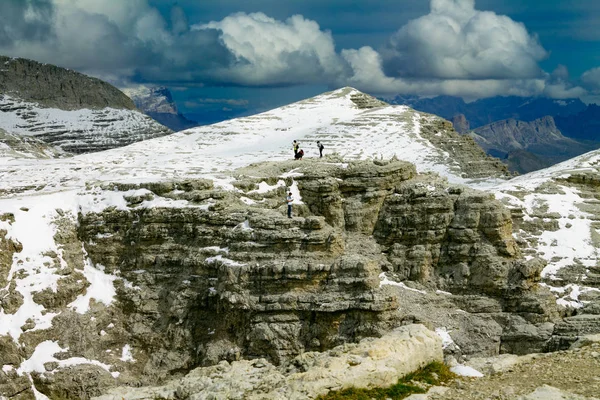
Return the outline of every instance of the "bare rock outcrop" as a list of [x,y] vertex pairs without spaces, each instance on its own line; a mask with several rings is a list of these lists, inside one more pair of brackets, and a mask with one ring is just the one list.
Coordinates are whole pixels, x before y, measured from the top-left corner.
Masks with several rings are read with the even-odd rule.
[[183,399],[239,398],[250,399],[313,399],[332,390],[341,390],[352,387],[363,388],[387,387],[396,383],[399,378],[434,361],[441,362],[442,358],[441,340],[436,334],[421,325],[408,325],[396,329],[380,338],[374,339],[365,339],[356,344],[344,344],[324,353],[308,352],[293,359],[286,365],[279,368],[262,359],[251,361],[222,362],[212,367],[199,368],[192,371],[181,380],[168,382],[164,386],[138,389],[122,387],[111,390],[108,394],[94,398],[96,400],[114,400],[165,397]]
[[468,120],[466,118],[464,114],[456,114],[452,119],[452,123],[456,131],[462,134],[467,133],[470,129],[470,124]]

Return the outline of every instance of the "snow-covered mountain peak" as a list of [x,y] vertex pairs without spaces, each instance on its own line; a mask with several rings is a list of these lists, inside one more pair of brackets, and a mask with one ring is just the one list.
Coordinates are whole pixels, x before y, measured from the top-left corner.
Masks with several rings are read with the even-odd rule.
[[52,160],[35,163],[37,173],[17,176],[8,176],[0,169],[0,175],[7,178],[0,185],[6,187],[28,187],[44,185],[47,190],[53,191],[83,185],[85,181],[161,180],[185,176],[192,177],[230,171],[253,163],[270,160],[287,160],[293,157],[292,141],[299,141],[307,159],[318,157],[317,140],[324,144],[326,157],[335,153],[339,159],[388,159],[394,156],[414,163],[420,172],[437,172],[452,181],[465,183],[474,179],[502,176],[506,171],[499,161],[490,159],[469,138],[459,135],[452,130],[451,124],[434,116],[417,112],[405,106],[390,106],[352,88],[344,88],[253,116],[235,119],[208,126],[194,128],[172,135],[145,141],[95,154],[82,155],[68,160]]
[[[247,216],[253,213],[241,205],[268,204],[265,228],[289,221],[283,213],[283,188],[289,186],[297,202],[308,199],[309,187],[298,184],[301,166],[310,171],[311,165],[353,172],[352,160],[397,158],[413,162],[420,173],[437,173],[451,181],[489,190],[513,209],[514,234],[527,257],[539,256],[547,260],[544,284],[551,286],[561,304],[576,308],[586,307],[584,295],[599,291],[594,269],[598,263],[598,197],[594,183],[599,156],[591,153],[554,168],[503,182],[505,170],[499,160],[489,159],[469,137],[457,135],[448,121],[401,106],[390,106],[352,88],[344,88],[260,114],[197,128],[109,150],[60,159],[33,159],[0,152],[0,240],[6,256],[1,276],[4,293],[0,313],[0,334],[18,355],[1,367],[4,373],[30,381],[51,368],[57,375],[65,367],[83,364],[97,367],[114,378],[121,374],[127,380],[128,363],[144,354],[139,340],[129,334],[138,317],[127,320],[118,313],[97,311],[105,306],[117,310],[125,292],[142,306],[151,303],[161,307],[152,293],[140,291],[117,266],[127,265],[143,280],[163,276],[172,291],[174,279],[164,265],[191,269],[191,279],[215,281],[204,300],[216,294],[225,283],[197,272],[199,263],[223,262],[223,268],[250,269],[227,257],[231,232],[247,234],[241,249],[257,245]],[[476,221],[467,228],[461,223],[439,232],[429,231],[427,207],[435,207],[439,195],[446,200],[465,188],[451,188],[434,178],[418,176],[423,193],[415,193],[416,201],[426,200],[423,218],[414,220],[425,237],[455,235],[454,247],[446,250],[464,258],[464,276],[471,274],[472,250],[483,253],[479,261],[494,274],[495,265],[487,260],[491,240],[508,243],[502,256],[512,263],[522,257],[511,237],[510,214],[488,195],[475,195],[473,212],[453,213],[455,202],[441,208],[440,220],[457,218]],[[191,238],[190,252],[171,258],[179,244],[168,239],[156,257],[146,253],[137,245],[140,240],[151,246],[163,240],[160,231],[169,231],[173,226],[185,233],[184,242]],[[284,225],[281,232],[305,232],[309,223],[323,225],[325,242],[334,228],[311,215],[300,225]],[[255,183],[262,168],[281,160],[286,172],[268,176],[276,181]],[[6,112],[14,112],[30,124],[30,113],[41,113],[11,99]],[[522,264],[514,272],[532,278],[522,281],[536,289],[537,265]],[[220,209],[216,198],[240,199],[217,220],[211,208]],[[61,324],[80,346],[68,348],[59,340],[61,328],[41,336]],[[292,143],[296,139],[306,154],[303,160],[293,161]],[[221,234],[205,243],[204,219]],[[382,190],[392,198],[401,196],[398,183]],[[87,343],[101,343],[105,335],[108,340],[94,351],[86,351]],[[85,325],[90,339],[85,343],[76,327]],[[388,212],[410,220],[401,206]],[[319,158],[316,141],[325,144],[324,159]],[[151,333],[135,324],[138,338]],[[138,261],[151,265],[155,270],[140,269]],[[472,235],[482,238],[475,242],[460,240]],[[335,184],[344,177],[324,176]],[[264,191],[272,191],[272,198],[259,198]],[[200,292],[194,288],[188,295],[195,300]],[[432,180],[444,185],[439,188],[427,185]],[[178,336],[185,341],[198,345],[187,336]],[[132,356],[129,345],[138,347]],[[166,354],[157,352],[157,362]],[[180,284],[189,285],[188,275]],[[377,257],[381,247],[373,245]],[[178,314],[183,309],[173,302]],[[518,309],[524,316],[530,309]],[[165,219],[155,219],[164,211]],[[136,232],[145,231],[144,240]],[[108,219],[95,219],[103,213]],[[128,252],[133,258],[120,258]],[[65,295],[55,301],[57,292]],[[370,188],[364,198],[370,200]],[[211,256],[203,260],[203,251]]]

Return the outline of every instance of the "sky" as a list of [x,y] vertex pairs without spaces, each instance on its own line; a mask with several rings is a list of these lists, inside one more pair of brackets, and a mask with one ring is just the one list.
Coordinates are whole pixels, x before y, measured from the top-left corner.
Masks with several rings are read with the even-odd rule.
[[0,54],[28,58],[69,68],[106,80],[120,87],[144,84],[170,87],[181,111],[192,118],[213,115],[220,119],[261,111],[340,87],[351,86],[377,96],[413,95],[430,97],[440,95],[460,96],[468,101],[493,96],[541,96],[559,99],[580,98],[586,102],[600,102],[600,0],[209,0],[0,0]]

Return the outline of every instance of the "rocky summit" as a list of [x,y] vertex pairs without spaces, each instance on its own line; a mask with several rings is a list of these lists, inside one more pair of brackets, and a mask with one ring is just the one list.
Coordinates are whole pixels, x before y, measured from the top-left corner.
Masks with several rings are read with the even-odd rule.
[[61,150],[72,153],[82,153],[99,151],[122,146],[138,141],[166,135],[173,132],[137,110],[131,99],[114,87],[100,80],[66,69],[25,59],[17,59],[0,56],[0,128],[12,134],[37,138]]
[[[0,396],[19,399],[156,398],[311,398],[353,385],[369,388],[387,385],[408,371],[441,359],[460,368],[473,358],[565,350],[585,335],[599,332],[595,238],[597,155],[590,155],[550,169],[512,179],[499,161],[489,158],[470,138],[457,134],[448,121],[401,106],[391,106],[348,87],[258,115],[198,128],[102,152],[67,158],[4,157],[0,177]],[[303,160],[293,160],[291,141],[298,140],[307,153]],[[318,139],[325,145],[324,158],[311,148]],[[286,195],[292,193],[292,218],[287,217]],[[29,174],[14,173],[25,166]]]

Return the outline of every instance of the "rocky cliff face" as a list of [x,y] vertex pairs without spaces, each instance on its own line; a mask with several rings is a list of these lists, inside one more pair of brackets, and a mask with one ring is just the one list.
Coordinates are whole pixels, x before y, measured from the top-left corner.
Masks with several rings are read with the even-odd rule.
[[119,109],[136,110],[133,101],[115,87],[103,81],[69,70],[52,65],[39,63],[31,60],[0,56],[0,93],[21,99],[26,102],[36,103],[45,108],[54,108],[69,111],[86,108],[99,110],[108,107]]
[[[14,240],[14,230],[27,219],[30,211],[19,210],[4,216],[2,246],[7,250],[0,277],[9,286],[2,294],[1,313],[9,324],[1,337],[4,348],[0,378],[0,392],[9,397],[29,388],[28,374],[38,389],[51,397],[86,398],[117,384],[152,384],[200,365],[211,365],[222,360],[265,357],[277,364],[284,364],[305,351],[320,351],[369,336],[379,336],[419,313],[412,300],[404,299],[385,282],[409,281],[430,289],[440,289],[456,293],[458,302],[477,296],[493,304],[499,330],[483,352],[498,353],[503,329],[510,329],[510,314],[527,310],[529,321],[522,319],[521,327],[554,320],[556,313],[547,303],[549,293],[538,287],[540,264],[523,260],[512,236],[510,213],[489,194],[452,186],[432,176],[418,176],[412,164],[395,161],[341,163],[317,162],[300,166],[294,162],[257,164],[237,171],[228,191],[208,179],[142,184],[108,184],[80,193],[81,203],[72,210],[52,211],[57,251],[43,255],[56,284],[43,290],[23,286],[43,273],[28,258],[28,246]],[[289,186],[298,196],[293,219],[286,218],[283,201]],[[46,310],[21,323],[19,313],[24,307]],[[463,354],[480,353],[482,348],[463,349]],[[550,336],[533,342],[541,347]],[[101,206],[108,197],[115,206]]]
[[500,121],[475,129],[474,132],[485,140],[484,144],[490,148],[507,151],[523,149],[535,144],[547,144],[552,143],[558,140],[567,140],[562,135],[556,126],[553,118],[549,116],[529,122],[519,121],[512,119]]
[[133,88],[122,89],[133,101],[139,109],[163,125],[176,132],[194,127],[200,124],[188,119],[178,111],[177,107],[174,101],[170,90],[165,87],[152,87],[141,86]]
[[549,166],[594,149],[598,147],[599,143],[582,142],[563,136],[557,127],[552,117],[547,116],[530,122],[519,121],[512,119],[495,122],[478,128],[472,131],[471,135],[480,146],[488,153],[508,160],[511,169],[520,173],[526,173]]
[[137,111],[131,99],[114,87],[102,81],[65,69],[24,59],[14,59],[0,56],[0,127],[9,133],[24,136],[31,136],[71,153],[82,153],[103,150],[126,145],[138,141],[170,134],[170,130]]

